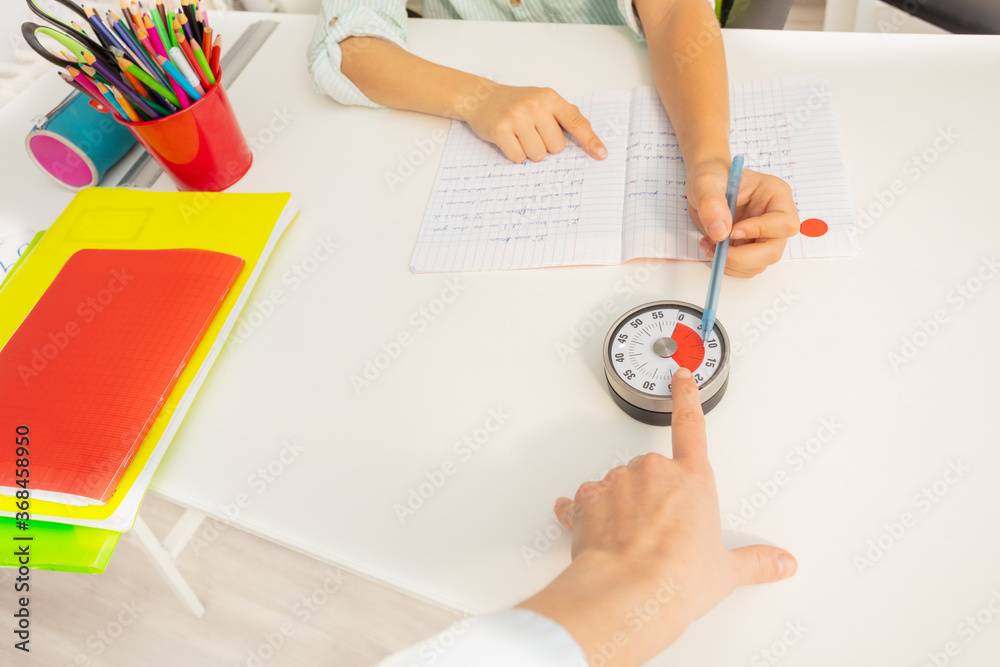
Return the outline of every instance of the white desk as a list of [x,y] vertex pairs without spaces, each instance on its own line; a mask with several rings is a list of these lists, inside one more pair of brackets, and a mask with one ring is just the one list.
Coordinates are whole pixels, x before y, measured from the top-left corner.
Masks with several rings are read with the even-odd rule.
[[[707,283],[707,265],[675,262],[457,275],[412,275],[407,267],[441,152],[440,147],[392,193],[383,175],[448,121],[416,114],[345,108],[314,94],[301,57],[313,19],[289,16],[230,93],[245,133],[260,140],[254,167],[238,190],[291,190],[303,208],[265,270],[242,320],[259,325],[221,356],[153,482],[155,493],[218,517],[244,493],[236,525],[280,543],[452,607],[478,611],[510,605],[541,587],[568,563],[568,538],[563,536],[528,565],[521,551],[554,526],[552,501],[630,457],[650,450],[669,454],[669,431],[635,423],[611,403],[600,368],[604,324],[564,361],[556,350],[608,299],[614,314],[658,297],[700,302]],[[776,642],[782,665],[919,664],[954,640],[961,652],[952,664],[985,664],[1000,651],[1000,618],[966,643],[956,628],[1000,591],[1000,539],[995,527],[995,491],[1000,465],[995,417],[1000,356],[994,347],[1000,319],[1000,279],[994,275],[961,310],[947,297],[1000,248],[1000,228],[994,219],[1000,89],[985,84],[1000,75],[1000,39],[728,31],[728,55],[732,79],[816,72],[831,79],[856,208],[877,208],[877,195],[899,178],[907,190],[868,226],[857,259],[786,262],[749,281],[726,279],[719,317],[743,352],[735,361],[727,396],[707,420],[723,515],[733,513],[779,470],[788,479],[739,532],[725,530],[730,547],[766,539],[789,549],[800,559],[800,573],[789,582],[739,591],[696,625],[655,664],[768,664],[759,653]],[[566,95],[649,83],[647,53],[623,28],[516,24],[413,22],[411,48],[420,55],[512,83],[552,85]],[[51,221],[70,198],[31,168],[19,145],[29,117],[63,94],[63,83],[49,79],[1,112],[3,218]],[[916,521],[877,564],[860,574],[852,560],[907,511]],[[940,309],[950,318],[912,360],[894,372],[886,357]],[[456,468],[422,508],[402,525],[392,507],[450,460]],[[411,342],[358,396],[349,379],[404,332]],[[924,514],[912,497],[942,477],[955,459],[972,468]],[[467,461],[453,451],[454,443],[484,427],[492,409],[511,416]],[[959,136],[914,183],[910,157],[931,148],[942,127]],[[800,469],[785,457],[814,438],[830,418],[844,426]],[[780,646],[788,622],[808,629],[794,645]],[[340,246],[326,262],[312,259],[326,237]],[[282,297],[270,317],[249,315],[273,295]],[[279,464],[283,441],[293,438],[304,450]],[[220,29],[229,36],[253,17],[231,16]],[[263,484],[257,470],[270,464],[280,475]],[[421,308],[440,313],[424,328]],[[790,292],[795,300],[785,309],[778,296]]]

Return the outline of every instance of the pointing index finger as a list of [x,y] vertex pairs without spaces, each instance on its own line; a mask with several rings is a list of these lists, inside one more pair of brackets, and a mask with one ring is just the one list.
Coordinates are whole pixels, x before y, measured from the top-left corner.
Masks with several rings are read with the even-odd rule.
[[707,461],[707,441],[704,415],[701,404],[699,389],[690,371],[683,367],[674,373],[672,383],[673,410],[671,424],[673,458],[678,461],[687,460],[698,462]]
[[575,138],[586,151],[590,155],[596,159],[604,159],[607,155],[607,151],[604,145],[594,132],[589,121],[584,117],[577,107],[563,100],[558,106],[554,115],[559,124]]

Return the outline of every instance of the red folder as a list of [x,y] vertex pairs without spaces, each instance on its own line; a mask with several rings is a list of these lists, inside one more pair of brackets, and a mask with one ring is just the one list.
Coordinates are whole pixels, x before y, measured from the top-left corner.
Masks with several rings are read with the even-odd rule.
[[71,257],[0,353],[0,435],[9,434],[10,447],[0,455],[0,484],[9,495],[15,487],[14,433],[20,425],[30,430],[29,487],[33,497],[73,504],[104,504],[109,499],[183,369],[244,265],[243,258],[216,252],[190,249],[144,250],[91,249],[78,251]]

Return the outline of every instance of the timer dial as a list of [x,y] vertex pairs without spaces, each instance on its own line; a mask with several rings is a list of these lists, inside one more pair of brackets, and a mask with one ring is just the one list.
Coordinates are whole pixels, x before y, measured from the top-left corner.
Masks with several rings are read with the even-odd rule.
[[643,422],[658,425],[669,425],[672,412],[671,378],[681,366],[691,371],[700,389],[703,407],[707,413],[721,399],[728,383],[729,359],[729,340],[724,328],[718,322],[706,340],[702,340],[702,310],[692,304],[676,301],[661,301],[643,305],[626,313],[612,327],[605,342],[605,373],[614,399],[627,413]]

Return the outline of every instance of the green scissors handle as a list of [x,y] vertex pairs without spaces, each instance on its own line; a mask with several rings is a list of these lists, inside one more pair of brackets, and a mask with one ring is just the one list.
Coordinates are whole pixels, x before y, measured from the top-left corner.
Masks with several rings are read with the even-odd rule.
[[[68,35],[72,35],[74,39],[82,43],[91,52],[104,47],[103,42],[96,41],[85,34],[77,30],[69,23],[48,12],[37,4],[37,0],[26,0],[29,8],[36,15],[55,26]],[[83,19],[83,25],[89,25],[89,21],[83,8],[70,0],[55,0],[71,10]]]
[[[22,35],[30,47],[43,58],[60,67],[77,64],[80,52],[82,52],[97,58],[94,52],[84,44],[58,30],[28,22],[21,26]],[[42,45],[37,36],[39,33],[52,38],[67,49],[73,56],[72,60],[66,60],[52,53]]]

